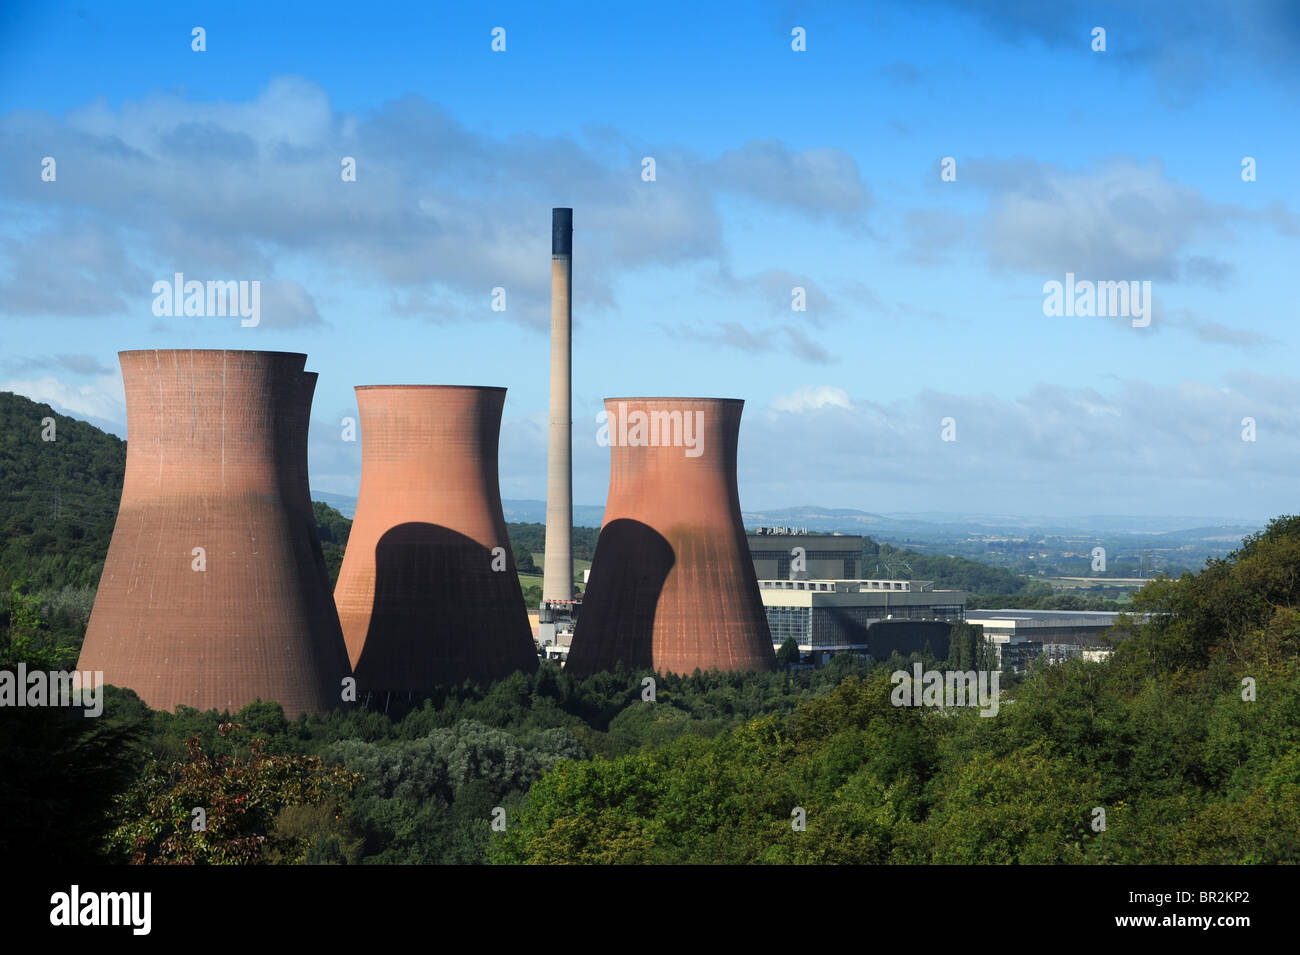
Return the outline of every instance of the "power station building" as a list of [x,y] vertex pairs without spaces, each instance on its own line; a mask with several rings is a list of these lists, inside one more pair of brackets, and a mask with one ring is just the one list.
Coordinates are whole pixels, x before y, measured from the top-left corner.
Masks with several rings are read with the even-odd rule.
[[938,656],[947,656],[951,623],[964,620],[966,593],[935,589],[931,581],[896,579],[865,579],[858,575],[862,560],[862,536],[833,533],[809,533],[805,527],[757,527],[747,540],[774,646],[779,648],[788,638],[796,640],[802,660],[821,666],[837,653],[852,653],[884,660],[896,651],[903,656],[926,649]]
[[857,535],[825,534],[809,534],[806,529],[799,530],[785,527],[760,527],[746,538],[756,574],[760,580],[822,579],[858,579],[862,553],[862,537]]
[[104,682],[133,689],[153,709],[170,710],[179,705],[233,711],[259,699],[279,702],[289,717],[337,708],[350,669],[313,518],[306,473],[308,423],[316,375],[304,372],[305,354],[277,352],[210,350],[147,350],[120,352],[128,421],[127,459],[120,507],[77,667],[104,673]]
[[930,581],[886,580],[765,580],[758,581],[774,647],[793,637],[803,659],[821,666],[835,653],[849,652],[883,660],[895,652],[904,656],[927,648],[938,657],[947,656],[951,624],[964,619],[966,594],[961,591],[935,590]]
[[743,400],[704,398],[633,398],[605,400],[605,422],[600,437],[611,446],[611,474],[605,513],[584,601],[565,669],[580,675],[613,669],[621,661],[626,667],[689,674],[696,670],[769,671],[775,668],[775,656],[741,518],[736,473],[738,436]]
[[520,670],[535,671],[537,657],[505,524],[498,482],[498,438],[506,390],[502,388],[417,385],[356,387],[362,437],[362,472],[357,508],[334,595],[360,693],[422,692],[467,680],[486,682]]
[[[1051,610],[992,609],[967,611],[967,621],[982,626],[985,638],[996,646],[1001,670],[1023,671],[1030,661],[1040,656],[1053,663],[1075,658],[1098,660],[1109,656],[1110,648],[1101,637],[1114,625],[1119,614],[1107,611],[1055,611]],[[1140,620],[1146,619],[1146,615],[1134,615]]]

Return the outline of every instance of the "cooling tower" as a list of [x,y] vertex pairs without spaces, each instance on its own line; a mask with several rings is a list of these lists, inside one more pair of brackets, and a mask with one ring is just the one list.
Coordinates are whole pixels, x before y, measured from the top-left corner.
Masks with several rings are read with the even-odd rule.
[[469,679],[482,683],[519,670],[536,670],[537,657],[505,525],[497,474],[499,431],[506,389],[444,386],[362,386],[356,388],[362,433],[362,473],[359,500],[334,595],[359,690],[420,692]]
[[565,669],[580,676],[614,668],[619,660],[629,667],[690,675],[694,670],[774,670],[775,657],[742,522],[736,478],[738,431],[744,401],[731,399],[677,398],[606,399],[608,437],[611,450],[611,474],[606,508],[583,607]]
[[318,375],[311,372],[304,372],[300,379],[298,401],[295,413],[302,424],[301,429],[292,429],[290,433],[295,440],[286,454],[291,466],[285,470],[291,487],[285,499],[293,502],[293,515],[301,531],[293,540],[299,549],[300,559],[310,559],[316,570],[321,598],[312,605],[320,608],[324,618],[320,624],[337,632],[339,652],[342,659],[346,660],[346,648],[342,641],[342,634],[332,595],[332,585],[317,531],[309,483],[307,438],[311,406]]
[[128,419],[127,462],[119,511],[78,666],[103,672],[106,683],[132,688],[153,709],[171,710],[178,705],[234,711],[257,699],[280,702],[287,716],[332,710],[341,703],[342,682],[350,670],[315,531],[306,473],[307,431],[315,375],[302,372],[306,355],[275,352],[203,350],[147,350],[120,352]]

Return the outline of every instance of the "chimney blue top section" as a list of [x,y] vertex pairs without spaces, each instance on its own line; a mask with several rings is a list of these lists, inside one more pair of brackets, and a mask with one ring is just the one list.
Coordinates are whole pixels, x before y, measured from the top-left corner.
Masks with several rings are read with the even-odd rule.
[[553,208],[552,235],[552,255],[571,255],[572,247],[572,208]]

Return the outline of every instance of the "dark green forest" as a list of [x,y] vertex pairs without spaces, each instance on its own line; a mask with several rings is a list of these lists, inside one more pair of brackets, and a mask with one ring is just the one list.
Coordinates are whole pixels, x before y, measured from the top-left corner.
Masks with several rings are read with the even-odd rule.
[[352,523],[330,505],[314,500],[312,504],[318,534],[329,573],[331,583],[336,583],[342,563],[343,557]]
[[[35,851],[35,842],[71,858],[148,862],[338,863],[431,862],[1281,863],[1300,859],[1300,565],[1300,517],[1279,519],[1202,572],[1148,584],[1135,603],[1151,620],[1122,619],[1109,662],[1034,666],[1021,680],[1005,679],[1000,713],[893,706],[889,673],[913,661],[864,662],[842,656],[820,671],[657,677],[649,700],[643,674],[616,672],[577,681],[550,663],[484,687],[456,686],[388,714],[356,710],[287,722],[276,703],[255,703],[234,714],[148,711],[130,691],[114,690],[99,720],[52,708],[10,710],[0,722],[0,851]],[[0,668],[53,663],[30,598],[19,597],[9,616]],[[926,669],[978,665],[979,646],[958,638],[947,661],[920,659]],[[190,828],[192,807],[207,807],[207,831]]]
[[[356,709],[287,721],[278,703],[258,702],[235,713],[152,712],[129,690],[109,688],[100,718],[56,706],[0,710],[0,856],[123,863],[285,864],[466,863],[1275,863],[1300,861],[1300,517],[1283,517],[1195,574],[1157,578],[1135,594],[1131,607],[1148,618],[1120,617],[1109,661],[1035,665],[1021,677],[1003,676],[1000,710],[894,706],[890,673],[919,661],[925,669],[980,668],[989,662],[974,627],[960,627],[946,661],[920,657],[873,663],[840,656],[824,669],[681,676],[618,671],[578,680],[551,663],[486,685],[447,687],[384,712]],[[0,670],[73,667],[120,494],[124,446],[117,439],[13,395],[0,395],[4,540],[0,555]],[[1023,605],[1026,579],[965,560],[906,554],[911,575]],[[351,525],[334,510],[317,503],[317,524],[333,574]],[[541,550],[535,525],[511,526],[515,549]],[[56,441],[41,442],[42,417],[55,418]],[[869,543],[892,562],[902,552]],[[205,828],[194,827],[194,809],[204,810]]]
[[24,580],[33,588],[45,591],[97,587],[121,492],[126,454],[125,442],[84,422],[56,413],[49,407],[10,393],[0,393],[0,587],[6,590],[14,580]]
[[[545,524],[537,523],[509,523],[508,526],[512,548],[517,559],[521,559],[523,554],[542,553],[545,548]],[[572,534],[572,554],[575,559],[584,560],[592,560],[599,531],[595,528],[574,526]]]
[[[619,757],[560,763],[531,788],[516,823],[490,844],[492,859],[503,862],[707,862],[1261,864],[1300,862],[1300,517],[1284,517],[1249,538],[1230,557],[1210,561],[1201,573],[1158,579],[1138,593],[1134,608],[1153,615],[1146,624],[1122,617],[1109,661],[1039,665],[1006,692],[999,715],[985,719],[974,708],[930,709],[893,706],[888,664],[863,674],[852,673],[787,716],[766,714],[713,737],[688,736]],[[958,640],[952,653],[969,661],[970,646]]]

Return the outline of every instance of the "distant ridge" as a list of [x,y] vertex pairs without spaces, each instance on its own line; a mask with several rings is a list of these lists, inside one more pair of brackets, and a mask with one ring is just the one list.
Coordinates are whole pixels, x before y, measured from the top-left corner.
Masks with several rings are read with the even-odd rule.
[[357,498],[353,496],[311,490],[311,500],[327,504],[350,520],[355,516]]
[[[1227,517],[1104,515],[1050,515],[1038,516],[994,515],[936,511],[876,513],[850,508],[831,508],[809,505],[794,507],[743,511],[744,526],[789,526],[824,532],[837,531],[892,539],[931,540],[991,534],[1024,535],[1182,535],[1238,541],[1242,537],[1264,527],[1267,520],[1251,521]],[[512,522],[545,523],[545,501],[528,499],[507,499],[503,501],[506,520]],[[350,519],[355,512],[356,497],[314,490],[312,499],[326,502]],[[574,526],[600,528],[603,517],[603,506],[574,504]]]
[[822,531],[832,530],[923,539],[1004,532],[1033,535],[1090,534],[1182,534],[1195,531],[1202,535],[1214,533],[1238,537],[1265,527],[1266,520],[1251,521],[1238,518],[1212,517],[1097,515],[1056,515],[1034,516],[996,515],[947,512],[900,512],[881,514],[849,508],[826,508],[815,505],[743,512],[746,525],[787,525]]

